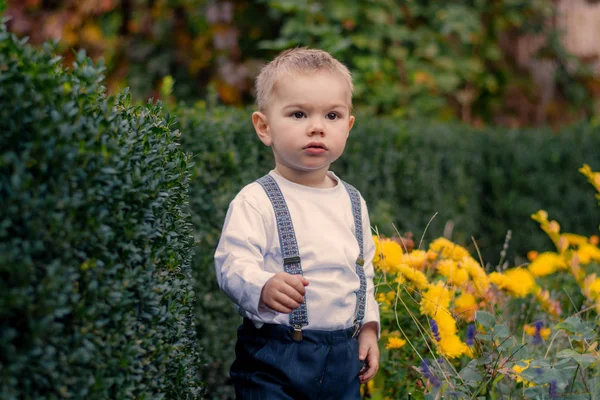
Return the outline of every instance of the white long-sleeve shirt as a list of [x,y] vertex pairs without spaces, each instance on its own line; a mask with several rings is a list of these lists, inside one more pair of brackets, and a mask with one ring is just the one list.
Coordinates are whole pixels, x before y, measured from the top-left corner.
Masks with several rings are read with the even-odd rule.
[[[309,282],[305,296],[309,323],[306,329],[335,330],[351,327],[354,321],[357,297],[360,284],[355,265],[359,252],[358,244],[354,232],[354,222],[349,194],[344,186],[332,171],[327,174],[339,183],[333,188],[314,188],[294,183],[271,171],[270,175],[276,180],[286,201],[294,227],[304,276]],[[236,304],[241,315],[250,319],[259,327],[264,323],[289,325],[289,314],[279,313],[259,304],[261,291],[266,282],[276,273],[283,271],[283,263],[275,216],[272,206],[263,188],[254,181],[242,189],[230,204],[215,256],[215,264],[219,286]],[[366,203],[361,196],[364,251],[364,270],[367,283],[367,294],[365,316],[362,324],[373,321],[379,323],[379,312],[374,293],[372,260],[375,252]]]

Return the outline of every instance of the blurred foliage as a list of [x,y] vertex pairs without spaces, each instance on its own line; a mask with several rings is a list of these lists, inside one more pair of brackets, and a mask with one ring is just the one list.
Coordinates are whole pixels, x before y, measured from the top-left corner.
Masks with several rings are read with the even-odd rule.
[[209,109],[200,107],[181,107],[173,111],[178,117],[180,131],[185,132],[182,136],[182,145],[185,150],[194,154],[193,183],[190,188],[190,203],[192,214],[192,222],[196,229],[197,250],[193,258],[192,266],[196,283],[198,340],[201,347],[204,364],[200,371],[202,380],[206,385],[208,399],[221,400],[234,399],[233,386],[228,384],[229,369],[233,361],[237,327],[242,320],[231,301],[218,287],[214,265],[214,250],[217,245],[228,205],[240,188],[253,181],[272,168],[273,163],[271,153],[260,146],[252,129],[248,110],[218,107]]
[[[356,87],[355,105],[370,113],[449,120],[457,119],[477,125],[495,123],[512,126],[536,125],[548,122],[556,125],[594,115],[594,102],[589,99],[599,79],[589,74],[577,60],[565,51],[552,24],[555,8],[553,0],[453,0],[449,2],[381,0],[302,0],[208,1],[172,0],[68,0],[64,1],[10,0],[7,14],[12,17],[8,27],[19,35],[29,35],[35,44],[49,38],[60,38],[60,48],[68,63],[73,58],[70,48],[84,48],[95,58],[103,57],[106,61],[109,92],[128,85],[136,98],[160,97],[159,87],[167,75],[177,81],[172,95],[179,100],[207,99],[212,87],[222,103],[232,105],[250,104],[253,97],[253,81],[263,63],[282,49],[295,46],[313,46],[328,50],[349,66],[353,73]],[[534,76],[539,68],[520,65],[517,60],[519,38],[541,36],[541,43],[529,57],[536,62],[549,64],[553,74],[544,82]],[[545,98],[550,87],[553,96]]]
[[[480,256],[443,237],[417,247],[412,240],[374,236],[377,249],[373,262],[375,267],[376,297],[380,306],[382,326],[380,372],[368,386],[373,400],[408,398],[433,400],[441,398],[464,399],[595,399],[600,391],[598,376],[598,313],[600,309],[600,239],[597,234],[586,236],[564,231],[556,220],[551,220],[543,209],[531,215],[554,245],[554,251],[528,252],[529,263],[483,268],[477,260]],[[579,169],[596,189],[600,193],[600,173],[585,165]]]
[[198,399],[201,390],[198,375],[200,359],[196,341],[193,310],[195,299],[190,273],[193,239],[188,204],[192,162],[180,148],[171,117],[163,117],[161,106],[150,104],[144,107],[133,105],[127,92],[116,97],[106,96],[101,65],[95,65],[81,52],[77,54],[72,68],[63,67],[50,44],[34,50],[0,24],[0,245],[0,398],[8,400],[25,399]]
[[[273,19],[285,21],[276,40],[261,41],[262,47],[279,50],[300,44],[327,49],[351,68],[355,80],[357,104],[370,113],[441,119],[458,118],[465,122],[477,124],[492,122],[508,125],[538,124],[546,121],[547,111],[561,103],[560,112],[549,113],[550,120],[564,120],[593,114],[588,91],[578,80],[589,75],[563,48],[549,22],[555,11],[554,2],[546,0],[520,1],[455,0],[447,2],[422,1],[362,0],[351,2],[340,0],[313,1],[265,0]],[[524,65],[518,65],[516,58],[519,38],[535,34],[546,36],[545,44],[529,57],[550,61],[557,70],[552,82],[540,82],[536,84]],[[554,84],[562,91],[549,105],[539,94]],[[566,62],[571,63],[571,69],[566,69]]]
[[[395,233],[394,225],[402,232],[414,232],[417,244],[422,234],[427,243],[443,233],[459,243],[465,243],[472,254],[477,252],[471,237],[475,239],[486,264],[497,265],[506,262],[520,264],[528,250],[550,248],[552,243],[530,218],[530,214],[543,207],[554,217],[564,222],[564,229],[590,235],[597,232],[599,223],[596,201],[588,196],[589,188],[576,169],[586,161],[595,168],[600,167],[597,149],[600,145],[599,129],[582,123],[556,133],[549,129],[509,131],[502,129],[475,129],[459,124],[440,124],[415,120],[409,121],[393,118],[368,118],[359,114],[349,139],[345,153],[331,168],[359,189],[369,205],[371,224],[390,237]],[[178,105],[171,110],[178,117],[183,149],[194,154],[194,176],[190,190],[193,221],[198,248],[193,263],[199,296],[197,313],[199,338],[206,363],[200,374],[207,385],[208,399],[233,399],[232,387],[228,382],[228,370],[233,358],[236,328],[241,321],[230,300],[218,289],[213,257],[228,205],[240,188],[268,172],[273,167],[271,151],[255,138],[248,110],[199,103],[191,107]],[[500,255],[504,238],[510,228],[512,237],[504,256]],[[427,225],[435,212],[436,217]]]

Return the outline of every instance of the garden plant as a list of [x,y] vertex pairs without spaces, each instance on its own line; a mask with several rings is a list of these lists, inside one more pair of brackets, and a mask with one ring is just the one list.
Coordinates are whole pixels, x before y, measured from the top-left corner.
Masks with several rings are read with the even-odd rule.
[[180,149],[172,119],[163,115],[160,105],[150,103],[143,107],[133,104],[127,91],[115,97],[105,95],[101,65],[95,65],[80,51],[72,68],[64,67],[49,43],[39,50],[27,45],[0,25],[0,274],[0,399],[190,399],[200,397],[199,359],[194,322],[194,293],[189,272],[193,240],[188,210],[191,157]]
[[[600,391],[597,315],[600,310],[600,252],[598,235],[586,236],[562,232],[559,224],[541,210],[531,216],[555,244],[555,251],[529,252],[529,262],[509,268],[502,258],[496,267],[483,268],[480,254],[470,254],[466,248],[443,237],[434,240],[422,251],[422,241],[416,247],[413,240],[397,236],[392,238],[375,235],[377,250],[374,262],[378,271],[377,298],[381,305],[382,325],[382,370],[376,380],[365,389],[373,398],[387,399],[400,398],[452,399],[596,399]],[[600,194],[600,172],[594,172],[585,164],[580,170]]]

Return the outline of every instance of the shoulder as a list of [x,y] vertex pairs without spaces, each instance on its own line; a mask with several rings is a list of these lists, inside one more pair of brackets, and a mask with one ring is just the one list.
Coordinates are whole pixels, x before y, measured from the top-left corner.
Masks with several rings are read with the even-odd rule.
[[252,209],[264,217],[268,215],[271,208],[270,202],[263,188],[257,181],[253,181],[242,188],[230,203],[230,208],[237,207],[243,207]]
[[360,200],[361,205],[363,209],[367,209],[367,205],[365,200],[361,193],[355,186],[348,182],[336,176],[340,184],[344,185],[351,196],[354,195]]

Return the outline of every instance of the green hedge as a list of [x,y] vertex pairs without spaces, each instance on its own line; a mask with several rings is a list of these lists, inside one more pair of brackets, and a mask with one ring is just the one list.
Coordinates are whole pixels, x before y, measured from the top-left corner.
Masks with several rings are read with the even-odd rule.
[[191,160],[179,147],[177,134],[169,118],[163,119],[159,106],[131,107],[127,93],[115,98],[105,97],[100,68],[78,53],[73,70],[64,70],[49,44],[40,50],[32,49],[0,26],[0,256],[0,399],[171,399],[199,397],[199,354],[196,344],[193,312],[194,296],[189,269],[194,240],[187,208]]
[[[394,232],[393,223],[401,232],[412,231],[419,240],[430,219],[438,212],[425,235],[427,241],[450,231],[453,239],[474,250],[471,237],[475,238],[486,263],[492,266],[498,263],[507,231],[513,231],[508,256],[510,262],[532,249],[541,250],[551,247],[551,243],[529,217],[540,208],[544,209],[567,230],[583,234],[597,233],[600,217],[591,187],[577,171],[584,162],[599,170],[600,129],[583,124],[570,127],[559,133],[548,130],[508,131],[501,129],[476,130],[462,125],[448,125],[358,116],[343,156],[331,168],[360,189],[369,204],[372,224],[388,235]],[[208,397],[215,399],[233,398],[231,388],[227,383],[228,369],[234,355],[235,329],[240,320],[230,301],[218,288],[213,265],[213,256],[229,202],[241,187],[268,172],[273,166],[271,153],[256,137],[250,121],[250,110],[198,106],[177,108],[184,149],[194,154],[195,167],[191,195],[192,212],[199,245],[193,263],[199,295],[197,316],[199,337],[207,363],[202,370],[202,376],[208,387]]]
[[228,206],[233,197],[245,184],[250,183],[272,167],[271,154],[257,145],[257,139],[249,119],[248,110],[217,108],[210,111],[200,108],[180,108],[174,112],[178,115],[179,129],[182,133],[182,146],[194,156],[193,180],[190,190],[190,200],[193,224],[196,229],[197,246],[192,266],[197,287],[197,316],[198,338],[205,364],[201,371],[202,380],[207,386],[207,398],[217,400],[233,398],[232,387],[225,384],[234,354],[236,328],[241,321],[230,300],[219,290],[214,268],[213,257]]
[[393,233],[392,222],[402,231],[413,231],[419,240],[432,215],[438,213],[425,235],[426,240],[443,235],[445,228],[451,228],[452,239],[464,244],[475,250],[471,237],[476,240],[486,264],[498,263],[506,232],[511,229],[512,233],[508,256],[510,260],[532,249],[540,250],[552,248],[552,243],[529,216],[541,208],[547,210],[550,218],[558,220],[565,231],[590,235],[598,232],[600,217],[592,188],[577,170],[585,163],[600,170],[600,128],[581,123],[556,132],[549,129],[510,131],[500,128],[476,130],[457,124],[438,124],[415,121],[373,120],[359,117],[351,135],[346,152],[334,168],[361,190],[369,205],[374,225],[378,225],[384,232]]

